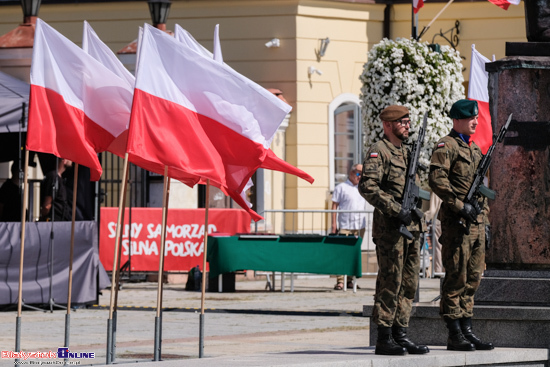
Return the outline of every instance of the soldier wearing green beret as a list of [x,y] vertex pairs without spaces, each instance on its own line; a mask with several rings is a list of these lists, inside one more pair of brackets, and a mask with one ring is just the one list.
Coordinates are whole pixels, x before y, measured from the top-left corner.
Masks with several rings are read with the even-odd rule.
[[[373,321],[377,326],[378,335],[375,353],[385,355],[424,354],[429,352],[428,346],[414,344],[407,335],[412,305],[418,284],[420,265],[420,232],[424,230],[424,223],[415,217],[411,218],[410,212],[403,210],[401,204],[405,183],[409,158],[409,152],[402,143],[409,137],[410,119],[407,107],[392,105],[383,110],[380,115],[383,124],[384,138],[371,146],[365,157],[359,188],[361,194],[374,208],[372,235],[375,243],[379,268],[376,285],[375,302],[373,310]],[[399,226],[404,223],[413,237],[411,241],[399,234]]]
[[439,217],[443,229],[439,240],[442,245],[442,261],[446,272],[441,291],[440,311],[449,331],[446,349],[466,351],[494,349],[492,343],[483,342],[473,333],[471,320],[473,316],[474,295],[479,286],[485,265],[485,246],[490,237],[488,215],[489,209],[486,199],[481,213],[476,217],[474,208],[469,204],[463,202],[474,179],[476,170],[482,158],[482,153],[479,147],[470,139],[478,124],[478,102],[463,99],[454,103],[450,111],[450,116],[453,120],[453,128],[449,134],[438,141],[434,147],[430,165],[429,184],[432,190],[442,201]]

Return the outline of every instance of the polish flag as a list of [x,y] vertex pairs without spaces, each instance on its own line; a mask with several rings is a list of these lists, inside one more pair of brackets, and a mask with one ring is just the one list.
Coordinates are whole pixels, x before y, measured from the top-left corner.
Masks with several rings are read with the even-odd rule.
[[[223,58],[219,36],[219,23],[215,27],[213,43],[214,45],[213,49],[213,53],[208,50],[197,41],[194,38],[189,32],[184,29],[177,23],[175,26],[175,33],[174,37],[181,42],[191,49],[197,52],[207,58],[212,59],[218,62],[223,63]],[[248,207],[252,209],[252,204],[248,200],[247,196],[246,191],[252,187],[253,185],[252,179],[250,178],[240,194],[241,197]]]
[[[200,54],[207,58],[216,60],[218,62],[223,63],[223,56],[221,50],[221,46],[219,38],[219,25],[216,25],[214,35],[214,42],[213,53],[210,52],[194,39],[190,33],[177,24],[175,25],[175,38]],[[294,174],[305,179],[305,173],[277,157],[273,151],[270,148],[266,158],[262,164],[261,168],[274,170]],[[247,200],[246,191],[254,185],[250,178],[240,194],[240,195],[246,203],[248,207],[252,207],[252,204]],[[269,140],[269,145],[271,144],[271,140]]]
[[269,145],[280,124],[289,111],[290,107],[263,88],[239,74],[226,65],[206,57],[146,23],[141,41],[127,151],[132,162],[153,172],[164,174],[164,167],[168,165],[168,176],[179,180],[191,187],[208,179],[248,211],[255,220],[262,219],[259,215],[250,210],[240,195],[255,170],[263,165],[284,166],[284,172],[292,173],[312,183],[312,177],[286,163],[276,162],[269,150]]
[[197,41],[195,39],[188,31],[183,28],[178,24],[175,25],[174,35],[175,39],[182,43],[187,47],[197,52],[210,59],[214,59],[213,53],[208,50]]
[[118,136],[126,130],[126,123],[121,116],[126,116],[133,97],[119,77],[58,32],[41,20],[37,19],[30,78],[31,82],[28,129],[26,146],[28,150],[49,153],[75,162],[91,169],[91,180],[96,181],[101,177],[102,170],[96,154],[105,151]]
[[[125,87],[128,93],[132,96],[135,83],[135,77],[124,66],[108,46],[104,44],[87,21],[84,21],[83,38],[82,49],[87,53],[106,67],[120,78],[120,87]],[[120,103],[126,103],[126,113],[116,117],[121,119],[120,123],[124,122],[125,130],[115,138],[106,150],[121,157],[125,156],[127,141],[132,99],[119,100]]]
[[485,71],[485,64],[491,61],[483,56],[475,49],[475,45],[472,44],[472,49],[471,64],[468,91],[468,99],[477,101],[479,109],[478,124],[476,131],[472,136],[472,140],[479,146],[484,155],[492,144],[493,131],[492,130],[491,118],[489,110],[488,79],[488,72]]
[[424,5],[424,1],[422,0],[412,0],[413,8],[413,10],[414,14],[418,13],[418,12]]
[[510,5],[511,4],[515,5],[519,5],[520,1],[521,0],[487,0],[494,4],[500,7],[505,10],[507,10]]

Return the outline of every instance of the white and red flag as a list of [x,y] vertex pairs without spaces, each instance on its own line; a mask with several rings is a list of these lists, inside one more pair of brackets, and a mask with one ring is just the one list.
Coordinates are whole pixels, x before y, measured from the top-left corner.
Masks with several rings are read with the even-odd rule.
[[424,1],[422,0],[412,0],[413,8],[413,10],[414,14],[418,13],[418,12],[424,5]]
[[519,5],[520,1],[521,0],[487,0],[494,4],[500,7],[505,10],[509,9],[508,8],[511,4],[515,5]]
[[175,39],[176,39],[190,48],[208,58],[214,59],[213,53],[208,50],[197,41],[195,39],[188,31],[183,28],[178,24],[175,25],[174,35]]
[[291,173],[312,182],[312,178],[304,172],[278,159],[269,149],[269,145],[280,124],[290,110],[289,106],[264,89],[227,66],[199,53],[146,23],[141,40],[127,150],[130,161],[153,172],[164,174],[164,167],[168,165],[168,176],[177,179],[190,186],[209,180],[232,198],[257,220],[262,218],[249,209],[240,194],[257,167],[278,168],[284,172]]
[[[126,88],[126,95],[133,95],[133,91],[135,83],[135,78],[121,62],[107,45],[101,41],[101,40],[87,21],[84,21],[83,32],[83,41],[82,46],[83,50],[103,65],[120,78],[118,88]],[[125,130],[115,138],[106,150],[119,156],[124,157],[126,149],[132,99],[131,97],[126,99],[119,99],[119,103],[126,104],[125,112],[119,111],[120,113],[116,118],[120,119],[120,123],[124,122]]]
[[[212,59],[218,62],[223,63],[223,58],[219,36],[219,25],[216,25],[214,33],[213,44],[213,53],[208,50],[197,41],[194,38],[189,32],[184,29],[178,24],[176,24],[174,37],[179,41],[183,43],[188,47],[202,55],[207,58]],[[249,179],[243,190],[240,195],[248,207],[251,208],[252,204],[248,200],[246,191],[253,186],[252,179]]]
[[472,140],[479,146],[484,155],[492,144],[493,133],[489,108],[488,81],[488,72],[485,71],[485,64],[491,61],[483,56],[475,49],[475,45],[472,44],[471,64],[468,91],[468,99],[477,101],[479,109],[478,124],[476,131],[472,136]]
[[126,130],[126,123],[121,116],[126,116],[133,97],[119,77],[58,32],[41,20],[37,18],[31,69],[31,87],[29,109],[29,121],[26,146],[28,150],[54,154],[90,168],[92,181],[99,180],[102,170],[96,154],[106,150],[117,137]]

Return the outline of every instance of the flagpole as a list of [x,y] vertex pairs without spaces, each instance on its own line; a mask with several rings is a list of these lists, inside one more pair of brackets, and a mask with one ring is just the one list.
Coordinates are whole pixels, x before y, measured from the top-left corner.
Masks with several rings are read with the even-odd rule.
[[128,154],[127,152],[124,157],[123,174],[124,179],[122,183],[121,194],[119,198],[119,204],[117,222],[115,240],[113,262],[113,268],[111,278],[111,292],[109,314],[107,329],[106,364],[111,364],[114,359],[113,350],[114,346],[113,337],[113,315],[115,312],[114,308],[116,297],[118,294],[118,268],[117,268],[119,253],[119,246],[121,242],[122,220],[125,208],[126,190],[127,181],[129,169]]
[[411,38],[415,39],[416,40],[417,38],[418,16],[415,16],[414,9],[414,0],[411,0],[411,22],[412,26],[411,33]]
[[[124,231],[125,221],[126,203],[127,187],[128,186],[124,186],[123,198],[123,208],[120,220],[121,232],[122,233],[116,246],[118,255],[118,259],[116,265],[116,272],[113,278],[115,281],[115,286],[113,310],[112,322],[111,341],[111,361],[113,364],[116,360],[116,342],[118,314],[118,297],[120,289],[121,268],[120,265],[121,261],[122,241]],[[130,164],[128,164],[128,171],[126,172],[125,179],[126,185],[128,181],[129,169]],[[131,243],[130,245],[129,252],[131,252]]]
[[[471,50],[470,67],[468,83],[470,83],[472,80],[472,72],[473,68],[472,68],[474,53],[475,48],[475,44],[472,44],[471,46]],[[469,86],[468,89],[470,89]]]
[[417,39],[418,41],[425,33],[435,21],[446,9],[454,0],[449,0],[449,1],[439,12],[430,22],[427,26],[423,27],[423,29]]
[[16,320],[16,330],[15,351],[20,353],[21,349],[20,343],[21,333],[21,325],[22,303],[22,295],[23,273],[24,247],[25,236],[26,216],[27,207],[28,189],[28,184],[27,175],[29,155],[29,151],[25,149],[25,155],[24,178],[23,180],[24,184],[24,189],[22,210],[21,227],[21,238],[20,259],[19,278],[18,301],[18,310]]
[[154,352],[154,361],[160,361],[161,355],[161,345],[162,323],[162,307],[163,285],[163,276],[164,260],[165,246],[166,228],[168,204],[169,199],[170,179],[168,176],[168,166],[165,166],[164,174],[163,201],[161,236],[161,247],[159,253],[158,291],[157,294],[157,310],[155,320],[155,329]]
[[207,179],[206,189],[205,212],[205,225],[204,230],[203,253],[203,269],[202,278],[201,301],[200,326],[199,333],[199,358],[203,358],[204,354],[204,317],[205,303],[206,275],[207,249],[208,239],[208,221],[209,205],[209,201],[210,179]]
[[[118,260],[116,264],[116,273],[114,277],[116,286],[115,289],[115,293],[113,309],[112,326],[111,352],[112,358],[112,362],[116,362],[116,344],[118,313],[118,297],[120,289],[121,269],[121,257],[122,245],[121,245],[123,234],[122,234],[117,247],[118,251]],[[121,229],[122,233],[124,232],[125,220],[126,202],[127,188],[125,188],[124,195],[124,207],[122,211],[121,220]],[[132,247],[130,242],[129,251],[129,256],[131,256]],[[124,181],[128,182],[128,175],[126,175],[126,180]],[[131,228],[129,228],[129,232],[131,232]]]
[[67,312],[65,318],[65,343],[64,345],[67,349],[69,346],[70,332],[70,315],[71,303],[72,291],[73,269],[74,247],[75,228],[76,208],[77,197],[78,175],[78,170],[79,164],[75,163],[74,171],[73,188],[72,216],[71,231],[70,253],[69,262],[69,274],[68,287],[67,308]]

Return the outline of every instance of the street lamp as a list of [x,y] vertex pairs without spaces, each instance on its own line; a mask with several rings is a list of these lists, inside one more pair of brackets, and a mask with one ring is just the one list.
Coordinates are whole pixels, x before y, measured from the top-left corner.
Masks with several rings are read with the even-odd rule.
[[29,23],[35,24],[39,9],[41,4],[41,0],[21,0],[21,4],[23,11],[24,19],[24,23],[27,24],[31,24]]
[[164,31],[166,30],[166,19],[167,19],[171,4],[171,0],[149,0],[148,3],[152,21],[154,27]]

